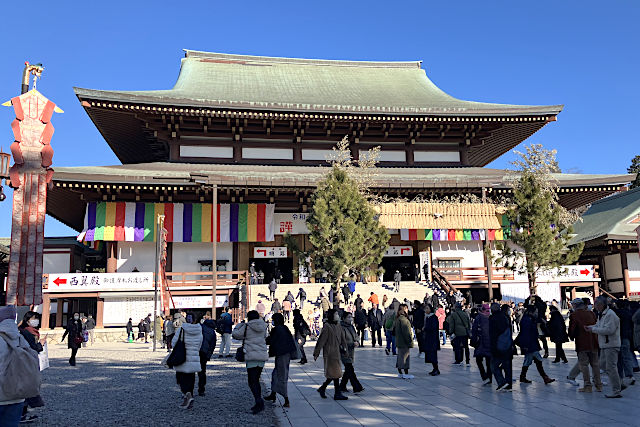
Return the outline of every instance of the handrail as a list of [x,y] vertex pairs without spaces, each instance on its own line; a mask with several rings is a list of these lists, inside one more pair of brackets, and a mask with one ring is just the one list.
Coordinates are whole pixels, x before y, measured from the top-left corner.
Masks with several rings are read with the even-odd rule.
[[598,289],[600,293],[603,293],[614,300],[617,300],[618,298],[612,295],[612,294],[605,290],[600,287],[599,285],[595,284],[595,286],[598,286]]
[[444,288],[445,293],[447,293],[451,290],[456,291],[458,290],[448,281],[446,277],[439,272],[438,269],[434,268],[433,271],[433,275],[436,280],[441,288]]
[[[487,267],[435,267],[433,270],[439,273],[450,280],[457,280],[461,281],[468,280],[487,280]],[[503,267],[492,267],[493,278],[496,280],[513,280],[514,276],[513,272],[511,272]]]

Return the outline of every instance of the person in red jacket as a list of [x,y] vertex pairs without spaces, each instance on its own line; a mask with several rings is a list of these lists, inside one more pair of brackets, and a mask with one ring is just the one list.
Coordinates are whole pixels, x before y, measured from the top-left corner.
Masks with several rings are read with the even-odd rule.
[[592,391],[591,376],[589,372],[589,366],[591,366],[597,392],[602,392],[603,386],[601,381],[598,351],[599,350],[597,335],[586,330],[585,326],[595,325],[597,320],[596,316],[593,312],[588,310],[582,299],[579,298],[572,301],[572,306],[574,309],[570,316],[568,335],[575,341],[575,347],[578,357],[579,366],[583,376],[584,386],[577,391],[591,393]]

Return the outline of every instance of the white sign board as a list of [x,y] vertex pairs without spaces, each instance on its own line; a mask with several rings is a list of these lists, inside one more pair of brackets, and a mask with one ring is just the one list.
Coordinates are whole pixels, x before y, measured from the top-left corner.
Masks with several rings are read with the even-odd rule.
[[[528,282],[523,283],[507,282],[501,282],[500,288],[502,299],[506,301],[523,302],[530,294]],[[537,282],[537,295],[546,302],[550,303],[552,300],[561,301],[560,286],[558,282]]]
[[287,247],[254,247],[254,251],[253,258],[287,258]]
[[567,265],[559,268],[551,269],[552,270],[539,271],[536,276],[538,281],[558,281],[562,282],[567,281],[593,281],[595,278],[595,267],[592,265]]
[[[173,299],[174,304],[174,308],[179,309],[202,308],[211,308],[212,304],[212,295],[206,296],[174,296]],[[216,295],[216,307],[228,307],[228,297],[225,295]]]
[[413,247],[411,246],[389,246],[386,251],[383,257],[411,256],[413,256]]
[[59,292],[57,291],[72,292],[101,291],[116,290],[148,290],[154,287],[153,273],[131,272],[126,273],[79,273],[49,274],[48,279],[48,289],[44,292]]
[[154,301],[152,297],[118,297],[110,298],[105,295],[104,303],[103,324],[111,326],[125,326],[129,318],[131,317],[135,332],[138,323],[154,310]]
[[287,233],[294,235],[309,234],[306,222],[309,214],[307,213],[274,213],[274,235],[283,235]]

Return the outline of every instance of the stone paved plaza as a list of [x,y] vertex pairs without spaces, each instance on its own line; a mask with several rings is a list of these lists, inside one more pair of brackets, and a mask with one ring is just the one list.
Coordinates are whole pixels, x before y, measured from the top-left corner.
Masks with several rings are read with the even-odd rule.
[[[79,350],[77,367],[71,369],[66,362],[69,352],[64,345],[52,345],[50,351],[52,367],[45,372],[42,393],[48,406],[35,412],[42,418],[40,425],[66,426],[71,425],[131,426],[186,425],[221,426],[225,425],[296,426],[378,425],[441,426],[474,424],[532,426],[549,425],[567,427],[577,425],[612,426],[637,425],[640,418],[640,383],[625,390],[623,399],[612,400],[604,398],[603,393],[582,394],[564,380],[571,365],[576,359],[574,351],[568,351],[569,365],[551,363],[552,358],[545,360],[545,370],[558,381],[545,387],[534,368],[529,371],[530,386],[515,383],[513,393],[496,393],[491,387],[482,385],[474,362],[469,366],[452,366],[452,352],[448,343],[439,353],[442,376],[432,377],[425,374],[432,368],[417,357],[417,349],[413,349],[411,357],[413,380],[398,379],[394,368],[395,358],[384,354],[382,349],[368,346],[356,349],[356,371],[366,390],[358,396],[349,395],[349,401],[337,402],[332,399],[333,389],[329,387],[326,400],[321,399],[316,390],[323,379],[322,358],[301,367],[296,361],[291,364],[289,391],[292,407],[285,410],[280,403],[267,404],[267,410],[259,416],[252,416],[248,410],[252,403],[243,366],[232,359],[213,359],[208,366],[207,396],[197,399],[192,411],[179,410],[180,395],[173,372],[159,365],[165,351],[153,353],[143,344],[109,343]],[[263,373],[263,383],[269,386],[272,366],[270,362]],[[514,360],[514,376],[519,375],[523,357],[518,355]],[[305,347],[309,358],[312,354],[314,342],[309,342]]]

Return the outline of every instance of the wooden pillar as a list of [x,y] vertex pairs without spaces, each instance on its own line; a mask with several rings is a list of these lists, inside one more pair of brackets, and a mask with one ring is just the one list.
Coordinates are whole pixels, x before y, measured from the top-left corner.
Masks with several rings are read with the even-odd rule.
[[236,164],[242,160],[242,156],[241,145],[237,142],[233,144],[233,159]]
[[469,162],[468,159],[468,148],[466,145],[462,144],[460,146],[460,161],[461,165],[466,166],[467,166]]
[[600,274],[601,282],[599,282],[604,284],[605,288],[608,288],[608,283],[606,269],[606,261],[605,256],[601,256],[599,257],[600,269]]
[[43,293],[42,313],[41,324],[41,328],[44,329],[49,329],[50,307],[50,295],[47,293]]
[[623,276],[624,284],[624,293],[626,298],[629,298],[630,290],[630,279],[629,275],[628,266],[627,254],[624,250],[620,252],[620,256]]
[[104,299],[99,297],[97,300],[97,304],[96,323],[96,327],[99,328],[103,328],[103,324],[104,304]]
[[302,160],[302,150],[301,145],[302,144],[298,143],[294,144],[293,151],[293,159],[294,163],[299,164]]
[[172,272],[172,258],[173,246],[173,242],[167,242],[166,257],[166,262],[165,271],[168,272]]
[[[574,287],[572,287],[570,293],[571,297],[571,301],[573,301],[576,297],[576,288]],[[594,287],[598,285],[596,284],[595,284]]]
[[409,144],[406,148],[406,161],[408,166],[413,166],[414,164],[414,146],[413,144]]
[[117,242],[106,242],[107,255],[107,259],[106,272],[109,273],[113,273],[117,272],[117,256],[118,258],[117,250]]
[[594,282],[593,286],[594,290],[594,303],[596,298],[600,295],[600,291],[599,286],[597,282]]
[[63,315],[64,301],[66,301],[62,298],[58,298],[57,300],[57,304],[56,321],[55,327],[62,327]]

